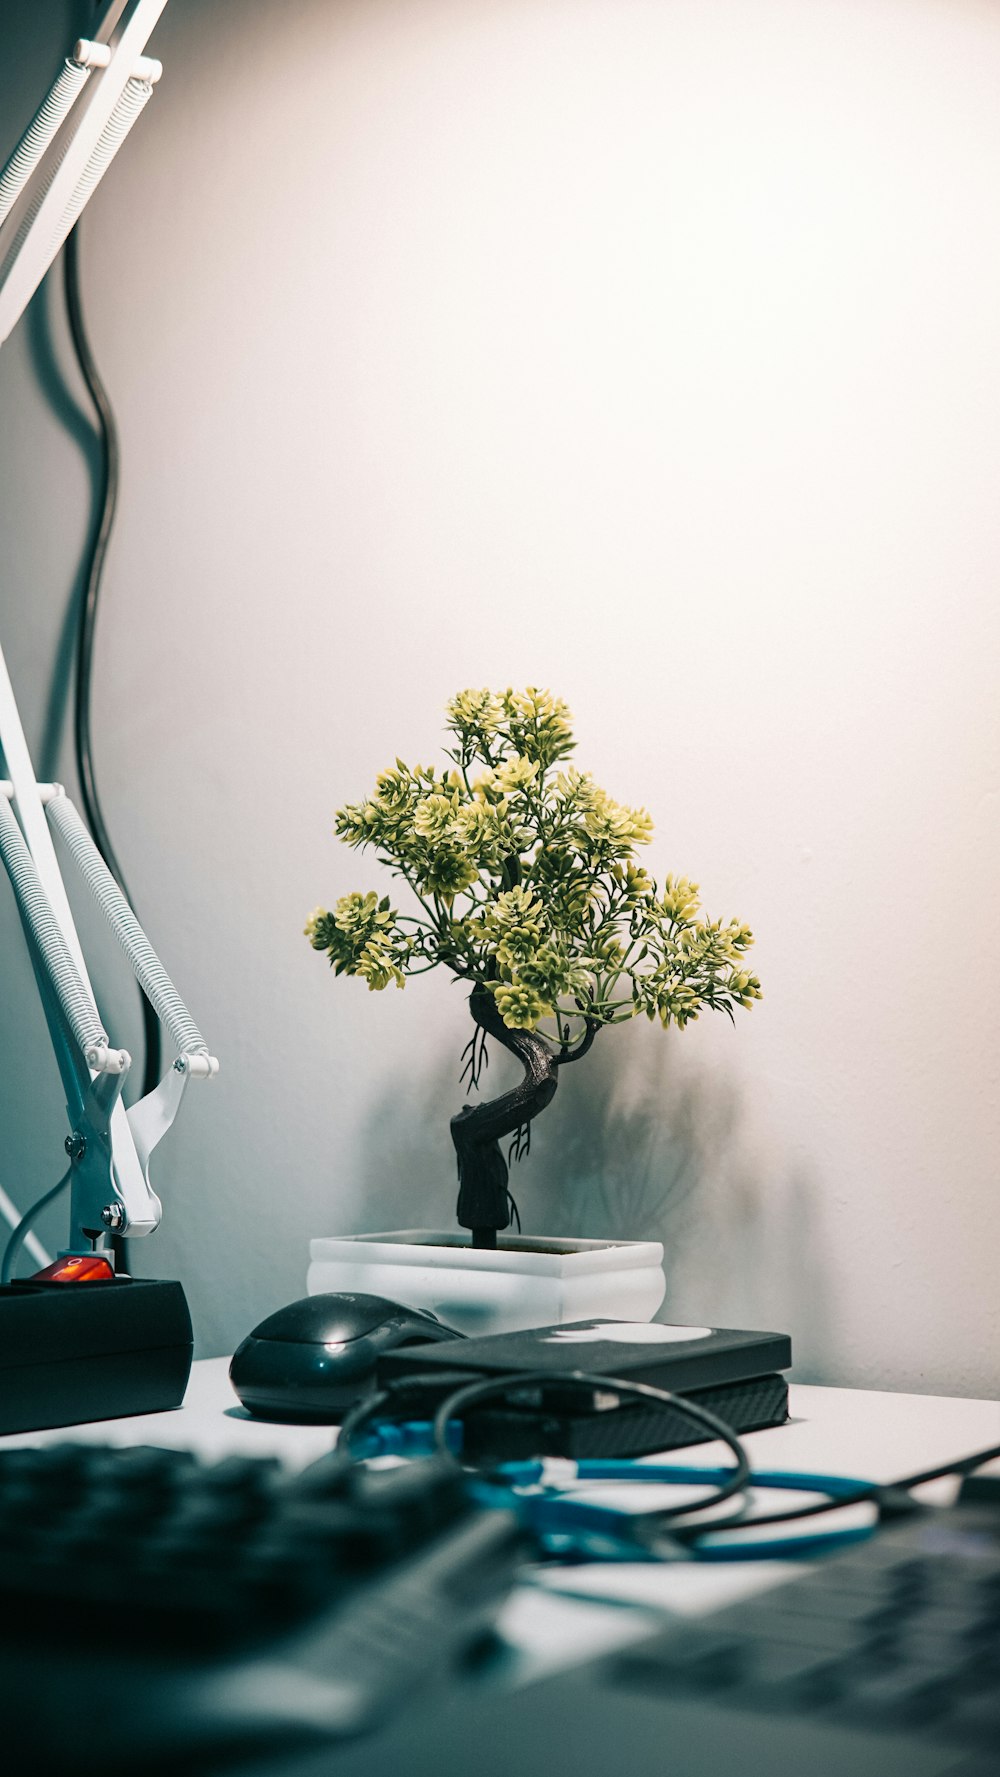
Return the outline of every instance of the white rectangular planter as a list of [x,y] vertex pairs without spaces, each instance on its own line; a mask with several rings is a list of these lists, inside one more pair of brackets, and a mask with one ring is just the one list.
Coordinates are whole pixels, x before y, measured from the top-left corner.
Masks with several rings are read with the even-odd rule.
[[431,1311],[445,1324],[471,1336],[561,1324],[599,1317],[635,1322],[650,1320],[664,1299],[663,1246],[657,1242],[607,1241],[500,1235],[496,1250],[473,1249],[466,1234],[425,1230],[401,1230],[382,1233],[312,1239],[307,1284],[309,1294],[350,1291],[378,1295],[400,1304]]

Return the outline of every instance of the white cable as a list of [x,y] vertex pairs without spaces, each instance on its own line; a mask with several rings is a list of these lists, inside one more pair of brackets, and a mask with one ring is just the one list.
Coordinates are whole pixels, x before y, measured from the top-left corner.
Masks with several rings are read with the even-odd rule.
[[[51,1257],[34,1234],[29,1230],[24,1235],[22,1244],[41,1269],[52,1263]],[[20,1226],[22,1219],[21,1214],[0,1185],[0,1212],[14,1231]]]
[[75,102],[90,73],[91,68],[67,57],[48,95],[25,131],[0,174],[0,226],[4,222]]

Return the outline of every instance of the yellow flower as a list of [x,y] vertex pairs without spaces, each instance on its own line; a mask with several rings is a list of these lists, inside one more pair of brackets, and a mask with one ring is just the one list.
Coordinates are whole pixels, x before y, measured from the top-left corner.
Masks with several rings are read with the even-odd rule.
[[537,779],[540,768],[537,761],[518,755],[506,761],[495,775],[495,782],[503,792],[510,793],[529,788]]
[[657,911],[669,920],[677,922],[693,919],[699,908],[699,886],[685,877],[668,874],[665,879],[663,895],[656,904]]
[[461,730],[463,728],[477,729],[486,734],[494,733],[502,719],[503,711],[500,699],[485,688],[478,690],[466,690],[457,694],[445,707],[450,728]]
[[456,800],[449,796],[438,794],[433,794],[424,798],[418,803],[412,818],[413,831],[421,837],[433,843],[439,843],[449,837],[456,812]]
[[487,912],[487,929],[501,936],[513,932],[539,940],[543,931],[543,910],[541,902],[529,888],[520,885],[499,895]]
[[393,980],[399,990],[405,986],[404,974],[394,961],[389,947],[376,935],[365,946],[357,962],[354,973],[367,981],[370,991],[381,991]]
[[535,990],[516,981],[498,985],[495,990],[495,1001],[504,1023],[509,1029],[533,1029],[544,1016],[551,1015],[552,1008],[544,1003]]
[[589,835],[596,840],[618,847],[629,848],[634,845],[648,843],[653,835],[653,821],[645,809],[634,810],[618,803],[596,785],[592,784],[583,816],[584,825]]
[[304,930],[304,934],[311,943],[315,940],[321,922],[328,917],[326,910],[318,905],[308,917]]
[[335,904],[333,917],[335,926],[357,942],[361,942],[377,927],[391,923],[392,917],[387,901],[380,902],[375,893],[371,891],[364,895],[354,892],[340,898]]
[[463,852],[453,848],[446,847],[433,852],[422,873],[421,885],[423,889],[439,896],[448,903],[478,880],[479,871],[476,863]]

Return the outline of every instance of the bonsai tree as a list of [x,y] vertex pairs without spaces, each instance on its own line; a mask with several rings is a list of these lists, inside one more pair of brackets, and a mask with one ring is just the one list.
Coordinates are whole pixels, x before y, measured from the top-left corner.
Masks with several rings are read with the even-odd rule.
[[[379,859],[410,891],[417,910],[403,913],[373,891],[352,893],[310,915],[305,934],[338,973],[358,976],[375,992],[438,967],[469,983],[473,1034],[464,1052],[462,1078],[474,1090],[488,1061],[487,1038],[494,1039],[522,1062],[524,1079],[495,1099],[466,1105],[450,1120],[459,1174],[458,1221],[471,1232],[473,1246],[491,1247],[512,1218],[507,1161],[528,1155],[532,1119],[553,1100],[561,1068],[585,1055],[602,1029],[643,1013],[663,1027],[688,1025],[704,1007],[729,1014],[761,997],[759,981],[743,964],[753,936],[745,924],[701,918],[697,884],[670,874],[659,888],[636,860],[637,848],[650,842],[654,826],[646,811],[619,804],[569,761],[574,748],[568,707],[546,690],[463,690],[447,706],[447,728],[453,740],[444,768],[408,766],[401,760],[378,777],[371,797],[337,812],[335,833],[352,848],[375,848]],[[499,1143],[511,1137],[506,1160]]]

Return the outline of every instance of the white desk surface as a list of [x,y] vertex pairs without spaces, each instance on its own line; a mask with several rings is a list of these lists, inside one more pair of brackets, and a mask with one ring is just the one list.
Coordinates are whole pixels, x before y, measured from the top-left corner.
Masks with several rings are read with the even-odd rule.
[[[525,1671],[536,1672],[575,1662],[649,1632],[650,1615],[699,1615],[789,1577],[798,1568],[785,1560],[722,1564],[622,1564],[541,1570],[513,1593],[501,1624]],[[784,1425],[748,1435],[743,1441],[755,1467],[846,1475],[882,1483],[1000,1447],[1000,1402],[854,1390],[793,1384],[790,1393],[790,1420]],[[192,1449],[208,1461],[232,1454],[278,1456],[291,1467],[300,1468],[328,1451],[336,1438],[332,1428],[273,1424],[252,1419],[236,1400],[228,1380],[227,1358],[195,1362],[183,1407],[175,1411],[0,1438],[0,1448],[71,1440]],[[689,1458],[706,1464],[729,1459],[722,1445],[702,1445]],[[641,1505],[655,1507],[659,1488],[643,1487]],[[770,1507],[793,1503],[789,1495],[768,1495],[764,1503]]]

